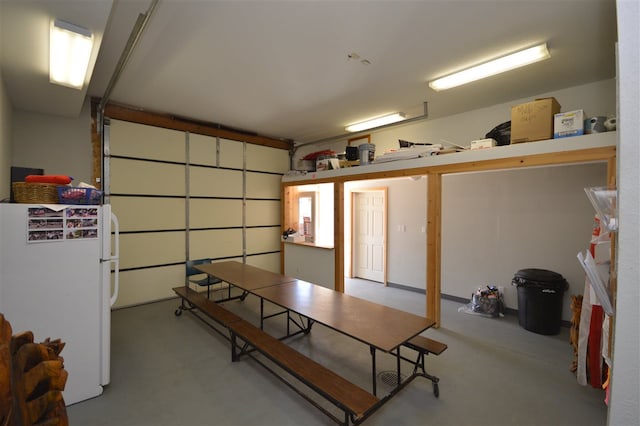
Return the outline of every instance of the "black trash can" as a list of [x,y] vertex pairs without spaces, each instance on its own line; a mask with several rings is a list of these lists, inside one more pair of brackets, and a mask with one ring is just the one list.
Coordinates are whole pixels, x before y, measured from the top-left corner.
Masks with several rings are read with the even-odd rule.
[[517,271],[511,284],[517,286],[518,298],[518,310],[519,324],[525,329],[539,334],[552,335],[559,333],[562,319],[563,296],[569,285],[562,275],[552,271],[532,268]]

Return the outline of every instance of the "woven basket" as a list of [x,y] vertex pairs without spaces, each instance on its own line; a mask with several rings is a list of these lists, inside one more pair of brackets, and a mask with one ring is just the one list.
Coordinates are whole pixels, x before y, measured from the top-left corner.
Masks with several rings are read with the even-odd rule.
[[58,204],[58,195],[57,188],[58,184],[38,183],[14,182],[12,185],[15,200],[19,203],[48,204]]

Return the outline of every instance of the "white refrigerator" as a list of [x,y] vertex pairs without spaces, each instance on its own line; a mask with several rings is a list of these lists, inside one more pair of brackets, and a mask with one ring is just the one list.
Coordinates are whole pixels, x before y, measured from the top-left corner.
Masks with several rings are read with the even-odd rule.
[[109,205],[98,206],[88,205],[67,206],[57,205],[0,204],[0,311],[10,323],[14,334],[31,330],[37,343],[47,338],[61,339],[66,345],[61,353],[68,376],[63,396],[67,406],[99,395],[110,380],[110,323],[111,307],[117,298],[118,284],[118,223]]

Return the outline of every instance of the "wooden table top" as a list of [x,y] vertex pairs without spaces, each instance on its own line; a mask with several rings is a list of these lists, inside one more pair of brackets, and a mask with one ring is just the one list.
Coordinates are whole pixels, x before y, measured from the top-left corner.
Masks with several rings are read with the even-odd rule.
[[252,292],[257,289],[289,282],[297,280],[295,278],[275,273],[235,261],[226,261],[220,262],[194,265],[195,268],[205,273],[220,279],[235,286],[247,291]]
[[296,280],[278,285],[257,289],[254,294],[277,305],[298,313],[326,326],[386,352],[391,351],[435,324],[433,320],[352,296],[301,280]]

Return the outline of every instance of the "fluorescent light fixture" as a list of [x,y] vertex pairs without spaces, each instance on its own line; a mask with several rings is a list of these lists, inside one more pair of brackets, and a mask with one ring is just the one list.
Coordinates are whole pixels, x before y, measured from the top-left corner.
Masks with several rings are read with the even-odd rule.
[[455,87],[477,80],[540,61],[541,60],[550,58],[550,54],[545,43],[539,45],[510,54],[476,66],[449,75],[429,82],[429,86],[433,89],[437,91],[443,90]]
[[91,52],[93,45],[93,37],[90,31],[84,28],[60,20],[56,20],[51,24],[50,37],[50,82],[77,89],[81,89],[83,87],[89,63]]
[[373,128],[393,123],[404,120],[405,116],[403,113],[399,112],[357,123],[348,126],[344,129],[349,132],[356,132]]

